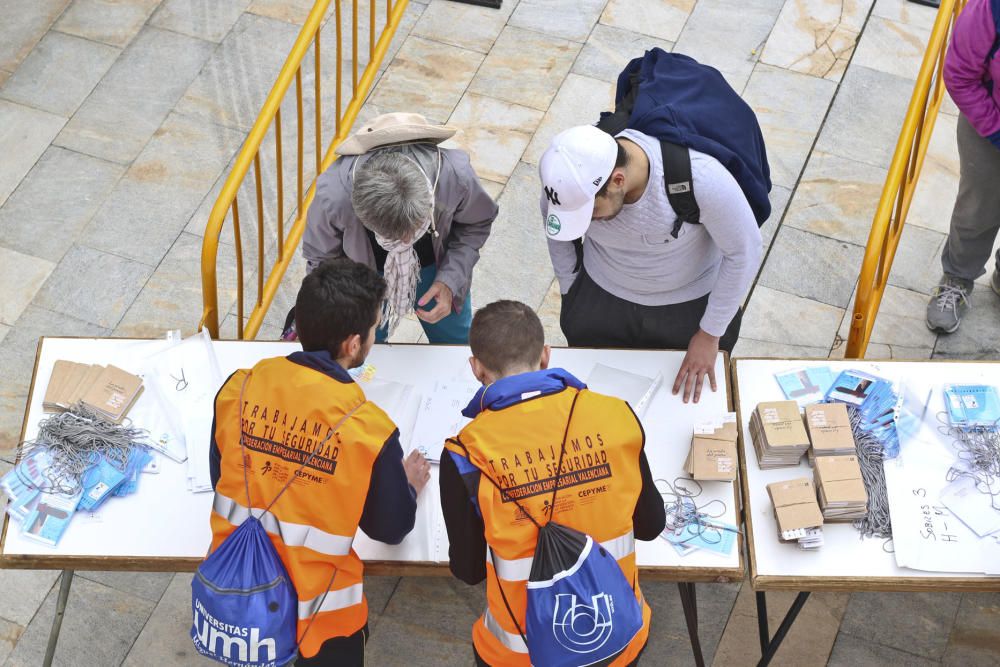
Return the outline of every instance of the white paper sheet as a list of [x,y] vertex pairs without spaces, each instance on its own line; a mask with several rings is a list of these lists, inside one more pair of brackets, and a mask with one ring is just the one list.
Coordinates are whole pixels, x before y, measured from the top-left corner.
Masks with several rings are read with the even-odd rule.
[[437,381],[434,390],[423,397],[417,414],[409,449],[418,449],[430,461],[439,461],[442,454],[445,440],[456,435],[470,421],[462,416],[461,412],[480,388],[479,384],[461,381]]
[[644,413],[646,407],[662,383],[662,374],[658,374],[653,378],[612,367],[601,363],[596,363],[586,381],[588,388],[599,393],[617,397],[627,401],[640,418]]

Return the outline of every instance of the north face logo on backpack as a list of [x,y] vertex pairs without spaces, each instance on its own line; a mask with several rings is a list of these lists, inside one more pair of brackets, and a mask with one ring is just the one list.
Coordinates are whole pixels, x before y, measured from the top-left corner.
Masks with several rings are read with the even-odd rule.
[[546,186],[544,188],[544,192],[549,202],[554,205],[561,205],[560,203],[558,194],[553,188]]
[[588,606],[580,603],[575,594],[557,594],[552,622],[553,633],[561,646],[575,653],[591,653],[601,648],[612,635],[614,606],[612,597],[605,592],[592,596],[592,605]]

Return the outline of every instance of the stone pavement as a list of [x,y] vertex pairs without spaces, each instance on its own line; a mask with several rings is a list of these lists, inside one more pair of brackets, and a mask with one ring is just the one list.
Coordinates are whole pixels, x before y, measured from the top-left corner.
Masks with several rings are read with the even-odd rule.
[[[505,295],[539,307],[551,343],[564,342],[558,327],[559,302],[542,235],[537,233],[537,162],[549,139],[561,128],[593,120],[612,100],[614,78],[627,59],[654,45],[687,53],[720,69],[756,110],[764,129],[772,168],[774,213],[764,229],[768,256],[749,299],[738,354],[824,357],[842,354],[863,246],[935,13],[902,0],[508,0],[499,11],[437,0],[411,3],[362,118],[383,111],[409,109],[462,128],[457,137],[502,209],[475,275],[475,302],[482,304]],[[159,336],[168,327],[194,331],[201,311],[199,260],[203,229],[219,188],[309,8],[307,0],[0,0],[0,289],[0,473],[8,468],[19,431],[38,335]],[[1000,659],[1000,594],[814,594],[774,664],[996,664]],[[956,335],[936,337],[923,324],[923,307],[935,280],[957,183],[956,110],[949,100],[942,111],[869,350],[870,358],[996,358],[1000,303],[981,282],[972,312]],[[187,638],[190,575],[89,573],[75,581],[55,663],[62,665],[198,664]],[[470,665],[469,628],[482,606],[482,592],[448,579],[372,577],[366,584],[372,611],[371,664]],[[54,610],[58,573],[0,570],[0,665],[38,665]],[[708,658],[721,666],[753,664],[757,644],[752,591],[746,583],[699,585],[702,640]],[[646,664],[690,664],[690,653],[675,585],[648,581],[643,587],[656,612]],[[224,336],[233,336],[236,323],[233,243],[224,237],[220,262]],[[274,338],[304,267],[296,261],[259,337]],[[775,626],[792,596],[772,593],[769,606]],[[399,338],[420,341],[420,328],[411,320]],[[330,105],[334,86],[325,72],[323,105]],[[327,21],[323,32],[329,55],[335,21]]]

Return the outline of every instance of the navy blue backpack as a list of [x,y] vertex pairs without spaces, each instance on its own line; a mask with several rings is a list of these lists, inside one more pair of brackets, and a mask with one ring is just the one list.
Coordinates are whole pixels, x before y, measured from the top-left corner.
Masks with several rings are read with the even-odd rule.
[[506,495],[540,531],[527,584],[527,607],[525,628],[521,627],[508,602],[498,577],[497,585],[511,619],[528,648],[531,664],[548,667],[577,667],[608,664],[624,651],[642,627],[642,609],[631,586],[613,555],[605,551],[593,537],[552,520],[556,510],[556,500],[570,423],[579,392],[572,403],[561,448],[551,501],[552,515],[546,524],[542,525],[484,470],[479,471],[494,484],[502,495]]
[[[251,510],[245,519],[198,568],[192,583],[193,626],[190,634],[196,648],[201,655],[234,667],[280,667],[295,661],[300,643],[296,641],[298,618],[298,597],[295,587],[261,521],[297,477],[294,473],[264,511],[256,516]],[[345,415],[300,467],[300,472],[343,423],[358,409],[359,405]],[[245,464],[244,477],[248,508],[253,508]],[[248,460],[240,427],[240,442],[243,461]],[[338,572],[336,566],[326,589],[328,593]],[[249,373],[241,390],[240,406],[242,402]],[[303,639],[311,626],[314,615],[303,633]]]

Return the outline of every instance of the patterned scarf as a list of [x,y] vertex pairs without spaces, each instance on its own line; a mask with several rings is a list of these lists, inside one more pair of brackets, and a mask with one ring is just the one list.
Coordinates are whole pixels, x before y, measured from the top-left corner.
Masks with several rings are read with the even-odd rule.
[[378,245],[388,253],[384,267],[384,277],[388,286],[386,299],[383,305],[383,314],[382,325],[388,327],[388,334],[391,335],[397,327],[401,318],[413,311],[416,298],[416,292],[421,266],[413,244],[426,234],[430,227],[432,218],[428,218],[409,243],[384,238],[376,234],[375,238]]

